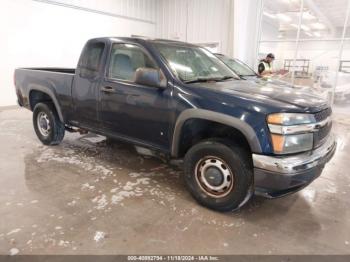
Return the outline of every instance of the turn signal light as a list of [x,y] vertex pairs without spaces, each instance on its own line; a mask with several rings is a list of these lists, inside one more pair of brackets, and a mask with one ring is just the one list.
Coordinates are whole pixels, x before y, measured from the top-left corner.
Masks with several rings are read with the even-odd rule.
[[278,153],[282,153],[284,149],[285,140],[285,136],[275,134],[271,134],[271,136],[274,152],[278,154]]
[[283,114],[272,114],[268,116],[267,122],[270,124],[282,124],[283,122]]

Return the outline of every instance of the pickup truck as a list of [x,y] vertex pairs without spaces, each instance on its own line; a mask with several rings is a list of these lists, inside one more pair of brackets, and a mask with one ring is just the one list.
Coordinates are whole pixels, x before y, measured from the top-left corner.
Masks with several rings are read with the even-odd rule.
[[171,161],[175,160],[182,163],[185,184],[192,196],[201,204],[209,208],[221,211],[235,210],[245,204],[254,193],[269,198],[280,197],[302,189],[320,175],[325,165],[332,157],[336,148],[335,139],[331,132],[331,108],[322,98],[275,85],[262,85],[241,79],[216,56],[204,48],[192,44],[169,40],[115,37],[90,39],[84,47],[76,69],[60,68],[21,68],[15,70],[14,80],[19,105],[33,111],[33,124],[37,136],[44,145],[56,145],[61,142],[66,131],[83,130],[103,135],[109,138],[122,140],[161,155]]

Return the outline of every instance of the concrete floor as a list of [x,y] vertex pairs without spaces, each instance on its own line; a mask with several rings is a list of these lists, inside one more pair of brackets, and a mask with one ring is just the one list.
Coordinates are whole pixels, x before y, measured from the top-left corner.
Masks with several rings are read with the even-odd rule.
[[350,166],[350,117],[337,116],[334,125],[339,145],[333,160],[326,167],[321,177],[299,193],[281,199],[269,200],[254,198],[240,211],[233,213],[218,213],[199,206],[190,196],[180,179],[181,173],[156,159],[142,157],[131,147],[120,143],[109,145],[103,138],[92,135],[83,136],[67,133],[63,143],[55,147],[43,146],[36,137],[32,127],[32,113],[23,109],[0,110],[0,254],[16,253],[21,254],[205,254],[350,254]]

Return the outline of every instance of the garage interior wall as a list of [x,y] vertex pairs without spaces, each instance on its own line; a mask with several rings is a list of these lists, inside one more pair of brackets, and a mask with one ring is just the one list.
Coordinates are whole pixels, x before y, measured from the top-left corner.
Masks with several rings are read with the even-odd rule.
[[72,0],[50,1],[18,0],[2,0],[0,11],[0,33],[1,37],[0,46],[1,53],[0,66],[1,73],[0,80],[0,106],[16,105],[16,97],[13,82],[13,72],[16,67],[75,67],[83,45],[89,38],[105,36],[130,36],[130,32],[136,35],[155,37],[156,29],[155,18],[156,0],[132,0],[76,1]]
[[163,38],[184,41],[203,45],[209,47],[213,47],[213,51],[216,51],[224,53],[231,53],[233,43],[230,40],[230,34],[232,33],[233,29],[231,21],[232,16],[233,1],[229,0],[176,0],[160,0],[157,8],[157,36]]
[[250,65],[255,62],[256,26],[258,4],[261,0],[117,0],[2,0],[0,11],[0,34],[4,36],[0,42],[0,48],[2,55],[0,62],[1,75],[0,80],[0,106],[16,105],[16,98],[13,83],[13,73],[16,67],[75,67],[83,45],[89,38],[105,36],[128,36],[135,35],[179,40],[203,45],[215,52],[219,52],[237,57]]

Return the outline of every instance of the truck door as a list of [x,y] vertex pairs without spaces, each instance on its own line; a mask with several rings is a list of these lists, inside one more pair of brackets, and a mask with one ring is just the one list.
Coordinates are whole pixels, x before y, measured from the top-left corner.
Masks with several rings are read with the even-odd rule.
[[73,121],[77,122],[84,126],[93,127],[99,127],[98,110],[99,84],[101,80],[103,64],[102,62],[105,48],[105,43],[100,41],[90,41],[85,46],[78,65],[72,89],[73,109]]
[[100,118],[103,125],[113,132],[124,137],[138,141],[147,143],[162,149],[168,149],[169,143],[169,127],[170,111],[169,106],[170,88],[165,89],[137,84],[133,80],[135,71],[141,67],[146,67],[160,69],[156,63],[143,47],[136,44],[122,43],[114,43],[108,59],[106,76],[100,86]]

